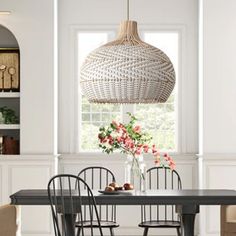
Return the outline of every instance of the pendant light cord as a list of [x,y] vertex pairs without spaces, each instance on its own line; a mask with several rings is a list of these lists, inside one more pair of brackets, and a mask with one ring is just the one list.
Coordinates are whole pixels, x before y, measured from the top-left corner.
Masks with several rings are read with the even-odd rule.
[[127,0],[127,21],[129,21],[129,0]]

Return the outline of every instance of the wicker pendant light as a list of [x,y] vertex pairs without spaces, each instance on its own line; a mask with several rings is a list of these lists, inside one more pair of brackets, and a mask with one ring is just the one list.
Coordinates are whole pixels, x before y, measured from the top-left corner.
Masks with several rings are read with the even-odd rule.
[[81,88],[83,93],[87,98],[89,102],[98,103],[161,103],[166,102],[174,87],[175,83],[175,74],[173,66],[167,55],[159,49],[152,46],[142,41],[139,37],[137,27],[137,22],[128,20],[121,23],[119,33],[117,39],[98,48],[91,52],[86,58],[81,68],[80,81]]

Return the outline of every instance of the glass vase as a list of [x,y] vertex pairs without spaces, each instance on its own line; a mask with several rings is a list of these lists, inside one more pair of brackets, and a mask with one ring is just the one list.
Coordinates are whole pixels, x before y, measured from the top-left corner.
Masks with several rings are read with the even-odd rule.
[[138,156],[128,155],[125,164],[125,182],[133,185],[134,189],[142,192],[146,191],[146,165],[143,159],[143,156],[141,155]]

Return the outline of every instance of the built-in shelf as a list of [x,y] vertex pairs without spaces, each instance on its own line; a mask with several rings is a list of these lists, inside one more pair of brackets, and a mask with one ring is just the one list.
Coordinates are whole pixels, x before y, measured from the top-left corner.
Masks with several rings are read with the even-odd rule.
[[0,124],[0,129],[5,129],[3,130],[12,129],[20,129],[20,124]]
[[20,96],[20,92],[0,92],[0,98],[19,98]]

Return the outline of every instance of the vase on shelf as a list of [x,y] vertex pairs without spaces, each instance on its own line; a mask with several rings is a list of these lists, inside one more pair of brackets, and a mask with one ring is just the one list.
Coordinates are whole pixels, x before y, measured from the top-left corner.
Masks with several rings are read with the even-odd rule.
[[125,182],[133,185],[134,189],[139,191],[144,192],[146,191],[146,165],[143,159],[143,155],[137,155],[139,156],[133,155],[128,155],[125,164]]

